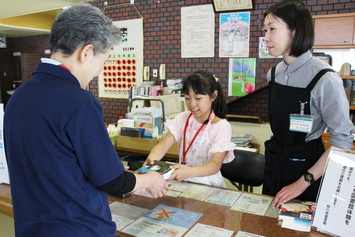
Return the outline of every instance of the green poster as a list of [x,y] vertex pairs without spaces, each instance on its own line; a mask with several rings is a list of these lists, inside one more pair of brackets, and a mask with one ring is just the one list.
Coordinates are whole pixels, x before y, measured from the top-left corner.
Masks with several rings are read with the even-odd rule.
[[230,58],[229,63],[229,87],[228,92],[229,90],[228,96],[238,96],[240,97],[245,96],[255,91],[255,78],[256,58]]

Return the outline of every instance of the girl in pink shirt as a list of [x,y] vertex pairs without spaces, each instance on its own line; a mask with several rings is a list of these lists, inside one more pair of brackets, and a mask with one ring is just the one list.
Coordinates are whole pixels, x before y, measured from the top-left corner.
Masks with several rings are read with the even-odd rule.
[[187,181],[211,185],[218,187],[225,187],[225,183],[220,171],[222,163],[229,163],[234,159],[234,155],[233,151],[236,145],[231,142],[231,127],[229,123],[225,118],[227,113],[227,107],[221,86],[217,79],[210,73],[204,70],[200,70],[193,73],[185,79],[182,90],[182,92],[185,96],[185,103],[189,111],[178,114],[167,126],[169,130],[162,140],[152,149],[144,165],[161,159],[175,142],[178,141],[179,159],[179,164],[173,165],[174,172],[168,180]]

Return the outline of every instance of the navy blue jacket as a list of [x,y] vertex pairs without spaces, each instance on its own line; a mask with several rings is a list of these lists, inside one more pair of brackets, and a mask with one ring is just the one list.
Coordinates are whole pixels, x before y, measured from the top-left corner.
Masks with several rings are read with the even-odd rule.
[[39,63],[33,73],[33,77],[18,88],[11,97],[6,107],[4,118],[4,139],[6,156],[9,168],[14,215],[16,236],[115,236],[116,225],[111,220],[111,215],[108,203],[108,195],[97,187],[112,180],[124,172],[124,168],[109,138],[103,118],[102,109],[100,105],[91,93],[81,88],[77,79],[68,71],[61,67],[46,63]]

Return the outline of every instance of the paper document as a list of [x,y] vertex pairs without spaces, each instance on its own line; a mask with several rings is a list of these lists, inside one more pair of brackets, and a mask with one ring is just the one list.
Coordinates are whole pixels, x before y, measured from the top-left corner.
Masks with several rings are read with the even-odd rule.
[[216,189],[212,194],[212,195],[207,198],[206,201],[209,202],[224,205],[231,206],[238,198],[242,193],[240,192],[233,191],[221,189]]
[[184,236],[187,237],[230,237],[233,235],[234,231],[229,230],[216,227],[208,225],[198,223]]
[[180,182],[173,180],[171,180],[168,182],[170,186],[169,187],[168,189],[171,190],[182,192],[183,192],[192,186],[194,184],[184,182]]
[[233,210],[259,215],[264,215],[269,207],[273,198],[271,197],[267,197],[258,195],[243,193],[241,196],[235,203],[231,208]]
[[169,236],[179,237],[183,235],[203,214],[163,205],[158,205],[158,206],[142,217],[121,231],[135,236],[144,237],[160,236],[164,237]]
[[235,237],[266,237],[264,236],[259,235],[246,232],[242,231],[239,231]]
[[217,188],[207,187],[209,186],[196,185],[194,184],[188,189],[179,196],[182,197],[194,199],[203,201],[213,193],[216,189]]
[[149,212],[151,210],[132,205],[126,204],[119,202],[115,202],[109,205],[112,215],[112,219],[116,224],[116,230],[122,230],[122,229],[135,221]]

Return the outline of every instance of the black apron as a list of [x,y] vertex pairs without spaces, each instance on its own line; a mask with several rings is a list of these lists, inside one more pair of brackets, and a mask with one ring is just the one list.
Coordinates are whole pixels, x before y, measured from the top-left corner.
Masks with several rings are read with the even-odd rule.
[[[274,196],[284,187],[298,180],[308,169],[314,165],[325,151],[321,136],[320,138],[305,142],[306,133],[293,131],[289,131],[290,121],[290,114],[300,114],[300,101],[305,104],[304,114],[310,114],[310,105],[311,91],[320,78],[328,71],[334,71],[331,69],[323,69],[317,74],[306,88],[299,88],[282,85],[275,82],[275,75],[276,65],[271,72],[271,80],[268,87],[269,95],[268,111],[271,129],[273,134],[272,138],[265,142],[265,156],[266,160],[264,173],[263,194]],[[298,198],[304,200],[315,201],[320,183],[321,178],[306,189]],[[297,161],[291,160],[288,158],[297,159],[305,159],[305,161]]]

